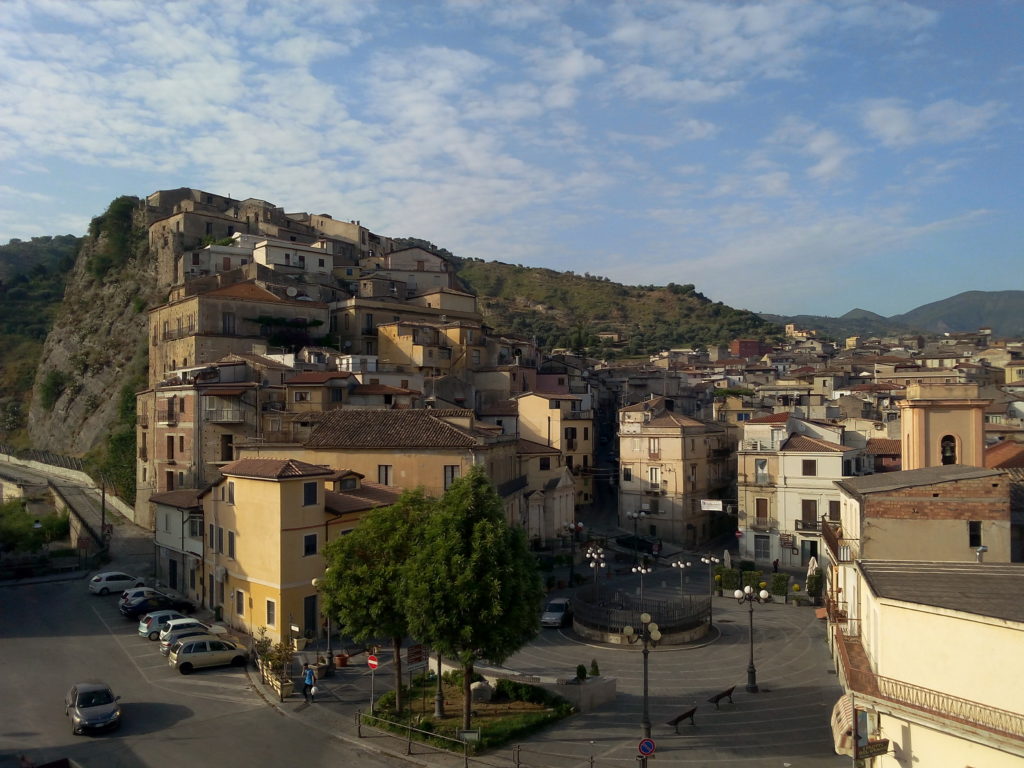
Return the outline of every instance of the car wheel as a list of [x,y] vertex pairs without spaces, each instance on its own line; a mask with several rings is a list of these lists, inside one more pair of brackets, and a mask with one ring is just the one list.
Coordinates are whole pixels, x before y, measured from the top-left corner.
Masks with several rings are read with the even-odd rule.
[[231,666],[236,667],[241,667],[245,665],[246,659],[242,656],[237,656],[231,660]]
[[159,639],[159,631],[153,631],[148,634],[148,639],[151,641],[155,641]]
[[186,663],[179,664],[179,672],[183,675],[188,675],[193,671],[193,667],[191,663]]
[[102,587],[99,591],[98,595],[104,596],[108,595],[109,591],[107,587]]

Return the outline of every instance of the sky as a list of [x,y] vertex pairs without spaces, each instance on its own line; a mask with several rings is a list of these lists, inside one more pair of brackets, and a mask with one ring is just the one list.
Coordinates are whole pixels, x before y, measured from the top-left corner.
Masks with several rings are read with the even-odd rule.
[[628,284],[692,283],[709,299],[760,312],[838,316],[856,307],[889,316],[969,290],[1024,289],[1024,141],[1024,4],[1021,0],[689,2],[534,0],[3,0],[0,9],[0,240],[84,232],[113,198],[185,186],[361,222],[379,235],[420,237],[461,256],[599,275]]

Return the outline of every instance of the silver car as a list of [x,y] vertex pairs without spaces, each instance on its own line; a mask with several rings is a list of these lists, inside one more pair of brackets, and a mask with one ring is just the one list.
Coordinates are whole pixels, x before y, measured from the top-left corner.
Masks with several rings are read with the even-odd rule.
[[187,618],[175,610],[167,609],[149,613],[141,618],[138,627],[138,634],[142,637],[148,637],[149,640],[155,641],[159,639],[159,635],[162,630],[171,619]]
[[190,674],[195,668],[226,665],[243,666],[248,658],[248,652],[245,647],[224,639],[210,635],[200,635],[180,640],[171,648],[168,663],[182,674]]
[[129,588],[144,586],[144,580],[140,578],[121,572],[104,572],[93,575],[88,584],[88,588],[91,593],[102,595],[106,595],[112,592],[120,593]]
[[201,629],[209,633],[211,628],[206,624],[194,618],[186,617],[180,618],[172,619],[165,623],[159,634],[159,638],[162,642],[172,634],[179,631],[189,629]]
[[109,687],[104,683],[96,681],[76,683],[68,691],[65,698],[65,715],[70,719],[73,735],[87,731],[108,728],[114,729],[120,726],[122,711],[117,702],[121,698],[114,695]]
[[172,647],[179,641],[191,637],[202,635],[212,635],[209,629],[204,627],[193,627],[191,628],[179,629],[169,634],[160,640],[159,647],[160,653],[164,656],[168,656]]

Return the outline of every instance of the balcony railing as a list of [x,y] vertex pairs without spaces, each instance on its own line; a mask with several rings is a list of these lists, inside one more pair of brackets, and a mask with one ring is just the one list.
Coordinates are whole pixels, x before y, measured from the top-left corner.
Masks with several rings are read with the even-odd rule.
[[239,409],[217,409],[206,411],[206,420],[211,423],[239,423],[244,422],[244,417],[243,412]]
[[178,420],[178,414],[176,410],[172,409],[157,409],[156,414],[156,422],[162,424],[177,424]]
[[197,327],[193,324],[190,325],[169,329],[163,332],[162,337],[164,341],[174,340],[197,334]]
[[137,414],[136,420],[136,424],[140,427],[144,428],[148,428],[149,424],[149,415],[146,413]]
[[594,410],[565,410],[562,415],[563,420],[593,420],[594,414]]
[[754,517],[748,524],[751,530],[764,532],[777,529],[778,525],[777,519],[773,517]]
[[778,450],[781,443],[769,441],[761,441],[754,439],[740,440],[739,450],[744,451],[762,451],[769,452]]
[[794,521],[796,530],[800,531],[815,532],[820,532],[821,528],[821,522],[817,520],[798,520]]
[[832,556],[835,562],[840,563],[852,561],[852,546],[847,541],[839,536],[840,528],[838,524],[823,516],[820,522],[821,527],[822,537]]

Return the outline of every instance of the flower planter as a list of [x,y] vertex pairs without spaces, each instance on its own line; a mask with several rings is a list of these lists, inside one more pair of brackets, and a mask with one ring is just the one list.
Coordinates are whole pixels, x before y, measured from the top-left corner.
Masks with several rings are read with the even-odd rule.
[[348,664],[349,655],[343,653],[335,654],[335,666],[340,668],[341,667],[346,667]]
[[273,688],[278,695],[280,700],[282,701],[287,697],[291,696],[294,691],[294,685],[293,681],[289,679],[283,680],[274,675],[271,678],[271,684]]
[[303,637],[296,637],[292,639],[293,646],[295,651],[301,651],[306,647],[307,639]]

